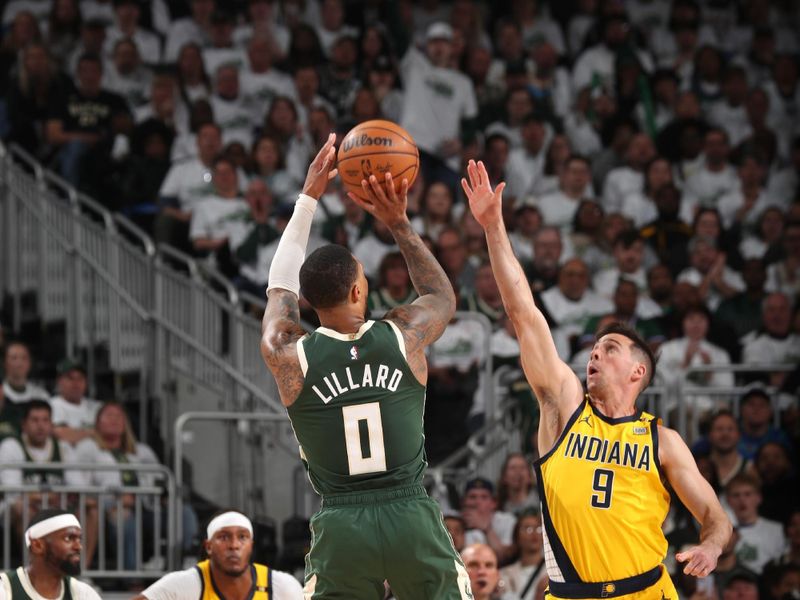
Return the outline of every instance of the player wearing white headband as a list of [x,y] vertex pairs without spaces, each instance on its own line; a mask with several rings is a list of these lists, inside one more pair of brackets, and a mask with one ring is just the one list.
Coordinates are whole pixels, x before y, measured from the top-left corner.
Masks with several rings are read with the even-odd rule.
[[276,571],[264,565],[251,562],[253,546],[253,528],[249,518],[237,511],[227,510],[216,513],[209,522],[206,531],[207,538],[203,545],[208,558],[192,568],[168,574],[154,583],[132,600],[303,600],[301,584],[288,573]]
[[50,509],[40,511],[31,521],[30,525],[25,532],[25,542],[29,550],[30,566],[26,568],[21,566],[14,571],[0,574],[0,600],[101,600],[93,588],[74,578],[80,574],[81,540],[81,526],[75,515],[63,510]]

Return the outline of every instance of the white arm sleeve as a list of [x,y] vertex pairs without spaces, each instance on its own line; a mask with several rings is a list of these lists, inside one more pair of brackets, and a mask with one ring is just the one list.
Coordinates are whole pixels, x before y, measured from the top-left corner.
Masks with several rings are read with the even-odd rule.
[[299,271],[304,259],[314,213],[317,205],[316,200],[304,194],[300,194],[293,213],[281,237],[275,254],[271,264],[268,281],[268,291],[274,288],[280,288],[288,290],[299,296],[300,292]]
[[303,600],[303,590],[301,584],[290,573],[272,570],[272,582],[274,590],[274,596],[279,599],[294,600]]
[[202,585],[199,573],[193,567],[186,570],[170,573],[161,578],[146,589],[141,594],[150,600],[179,600],[182,598],[199,598],[202,591]]

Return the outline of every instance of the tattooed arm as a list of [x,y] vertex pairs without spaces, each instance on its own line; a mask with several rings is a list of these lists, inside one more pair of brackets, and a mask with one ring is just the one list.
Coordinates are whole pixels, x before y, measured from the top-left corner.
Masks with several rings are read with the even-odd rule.
[[455,312],[455,297],[453,289],[444,271],[420,237],[412,228],[406,214],[408,182],[404,179],[399,196],[395,191],[391,175],[386,173],[386,194],[375,176],[371,176],[369,182],[362,181],[362,188],[371,201],[366,202],[350,193],[351,199],[386,224],[392,233],[406,261],[412,282],[419,296],[413,303],[395,308],[386,315],[386,319],[391,320],[399,326],[403,334],[408,362],[417,379],[424,384],[427,379],[427,364],[423,349],[440,337]]
[[303,191],[295,206],[294,212],[282,235],[270,269],[268,289],[268,302],[262,322],[261,352],[263,359],[275,378],[283,404],[288,407],[295,401],[303,385],[303,375],[297,354],[296,343],[305,333],[300,324],[298,297],[300,292],[299,271],[304,258],[312,220],[317,200],[323,194],[328,181],[336,175],[336,169],[332,168],[335,157],[335,134],[330,134],[327,141],[310,165]]

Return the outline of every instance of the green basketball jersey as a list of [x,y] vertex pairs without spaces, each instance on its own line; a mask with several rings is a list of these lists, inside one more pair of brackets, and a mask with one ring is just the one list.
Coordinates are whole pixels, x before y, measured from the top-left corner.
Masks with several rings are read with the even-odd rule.
[[306,379],[297,400],[287,409],[311,483],[319,494],[323,495],[391,488],[421,483],[426,465],[423,428],[425,387],[417,380],[406,362],[404,342],[399,327],[388,321],[368,321],[354,334],[344,334],[322,327],[298,341],[297,352]]

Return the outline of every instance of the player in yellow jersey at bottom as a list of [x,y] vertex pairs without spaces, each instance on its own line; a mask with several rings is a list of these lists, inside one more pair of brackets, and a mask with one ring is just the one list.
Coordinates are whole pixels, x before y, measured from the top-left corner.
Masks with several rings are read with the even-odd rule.
[[512,250],[502,216],[502,182],[492,189],[484,164],[470,161],[467,169],[469,180],[461,179],[473,214],[486,233],[491,264],[507,313],[517,333],[523,370],[538,400],[541,414],[538,432],[539,459],[535,464],[541,498],[545,563],[550,583],[546,597],[559,599],[624,598],[628,600],[677,600],[677,593],[663,564],[668,545],[661,528],[669,508],[667,481],[701,525],[700,544],[676,555],[688,575],[707,576],[716,566],[717,560],[733,529],[712,488],[701,475],[690,452],[678,433],[661,425],[655,417],[636,409],[636,399],[652,380],[657,362],[651,350],[631,328],[617,323],[599,332],[588,363],[586,392],[573,370],[559,356],[544,316],[536,306],[526,277]]
[[195,566],[185,570],[167,574],[147,588],[132,600],[303,600],[301,584],[290,574],[276,571],[264,565],[251,562],[253,546],[253,529],[251,521],[239,511],[227,510],[218,513],[211,518],[206,529],[207,539],[204,544],[208,558]]

